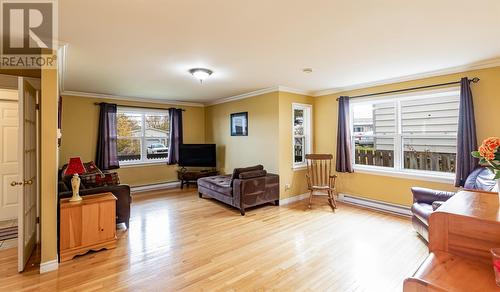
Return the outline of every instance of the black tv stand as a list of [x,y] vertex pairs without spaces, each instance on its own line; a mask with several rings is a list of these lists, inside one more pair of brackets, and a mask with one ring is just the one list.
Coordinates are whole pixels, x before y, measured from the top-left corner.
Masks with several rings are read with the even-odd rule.
[[215,176],[219,174],[220,173],[216,170],[212,169],[198,170],[192,171],[194,170],[189,170],[183,167],[177,171],[178,175],[178,179],[180,180],[181,184],[181,188],[182,190],[185,184],[188,188],[190,183],[191,184],[195,184],[196,185],[198,179],[204,177]]

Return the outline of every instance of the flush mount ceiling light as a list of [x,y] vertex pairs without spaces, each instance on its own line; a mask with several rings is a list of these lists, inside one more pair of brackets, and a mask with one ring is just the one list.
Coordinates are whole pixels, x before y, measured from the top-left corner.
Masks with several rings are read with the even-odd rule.
[[201,83],[213,73],[213,71],[208,69],[202,68],[194,68],[189,70],[189,73],[193,75],[196,79],[200,80],[200,84]]
[[312,73],[313,71],[313,69],[311,68],[303,68],[302,72],[303,71],[305,73]]

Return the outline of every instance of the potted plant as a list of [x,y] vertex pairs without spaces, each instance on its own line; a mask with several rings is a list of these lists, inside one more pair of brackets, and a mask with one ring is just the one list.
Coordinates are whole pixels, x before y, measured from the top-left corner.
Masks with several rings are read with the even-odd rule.
[[496,137],[490,137],[485,139],[482,144],[477,151],[472,151],[472,156],[480,159],[480,164],[484,165],[491,169],[494,174],[495,172],[495,178],[497,181],[497,185],[499,194],[500,196],[500,138]]

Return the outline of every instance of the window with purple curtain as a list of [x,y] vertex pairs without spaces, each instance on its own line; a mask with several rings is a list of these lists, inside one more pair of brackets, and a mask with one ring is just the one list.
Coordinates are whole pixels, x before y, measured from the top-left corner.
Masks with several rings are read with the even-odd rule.
[[477,141],[475,120],[473,100],[472,92],[470,86],[470,80],[466,77],[461,79],[459,115],[457,143],[456,172],[455,187],[464,186],[466,180],[469,175],[478,165],[478,159],[471,157],[471,152],[477,150]]
[[183,144],[183,132],[182,115],[183,109],[170,108],[168,109],[170,122],[170,129],[168,145],[168,153],[167,164],[171,165],[178,163],[179,159],[179,149],[181,144]]
[[352,164],[351,139],[350,112],[349,97],[347,96],[341,96],[338,100],[338,125],[337,138],[336,161],[336,172],[346,172],[350,173],[353,172]]
[[100,103],[100,111],[99,122],[98,137],[96,155],[96,166],[102,170],[107,170],[119,168],[119,163],[117,153],[117,104]]

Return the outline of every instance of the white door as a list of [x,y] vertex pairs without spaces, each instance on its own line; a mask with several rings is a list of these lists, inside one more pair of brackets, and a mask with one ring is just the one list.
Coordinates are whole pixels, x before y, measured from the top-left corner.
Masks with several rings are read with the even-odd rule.
[[12,181],[18,182],[18,126],[19,122],[18,111],[18,95],[17,91],[9,90],[0,90],[0,221],[8,220],[17,218],[18,214],[18,200],[20,193],[20,188],[11,185]]
[[18,187],[22,189],[22,193],[19,198],[19,207],[18,224],[19,228],[18,237],[18,246],[19,272],[23,271],[26,264],[35,246],[36,240],[37,192],[37,121],[36,110],[37,92],[25,78],[20,77],[19,80],[19,143],[19,171],[21,178],[18,183]]

